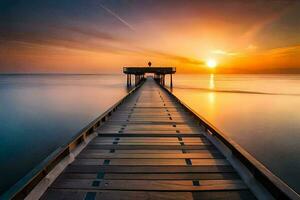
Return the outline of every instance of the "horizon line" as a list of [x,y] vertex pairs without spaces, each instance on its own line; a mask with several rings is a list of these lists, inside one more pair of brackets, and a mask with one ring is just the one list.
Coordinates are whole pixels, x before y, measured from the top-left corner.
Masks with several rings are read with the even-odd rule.
[[[118,73],[81,73],[73,72],[69,73],[65,72],[15,72],[1,73],[0,71],[0,76],[7,75],[120,75],[124,74],[122,72]],[[241,74],[239,75],[246,74],[267,74],[273,74],[292,75],[300,75],[300,72],[287,73],[271,72],[237,72],[233,73],[229,72],[224,72],[220,73],[216,72],[191,72],[185,73],[187,72],[181,73],[183,72],[177,72],[176,74],[186,75],[201,74],[221,74],[219,75],[225,74],[229,74],[227,75],[234,74]]]

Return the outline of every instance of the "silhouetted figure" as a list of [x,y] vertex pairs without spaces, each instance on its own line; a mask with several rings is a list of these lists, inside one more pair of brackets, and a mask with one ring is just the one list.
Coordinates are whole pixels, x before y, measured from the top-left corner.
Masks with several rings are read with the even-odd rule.
[[152,64],[149,60],[148,65],[150,68]]

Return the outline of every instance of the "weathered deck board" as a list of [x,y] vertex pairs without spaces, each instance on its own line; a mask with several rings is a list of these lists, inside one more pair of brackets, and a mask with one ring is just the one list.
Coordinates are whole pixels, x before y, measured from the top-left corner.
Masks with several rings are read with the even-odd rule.
[[186,158],[200,158],[204,159],[211,158],[225,158],[220,154],[215,155],[208,153],[189,153],[181,154],[183,153],[173,154],[145,154],[130,153],[132,154],[125,153],[119,154],[121,153],[83,153],[77,157],[83,159],[83,158],[96,159],[100,159],[98,158],[105,159],[172,159],[177,158],[175,159],[181,158],[185,159]]
[[[198,200],[212,200],[216,199],[221,200],[229,200],[255,199],[252,194],[248,190],[238,191],[224,191],[212,192],[208,191],[202,192],[156,192],[134,191],[106,191],[100,190],[102,191],[93,191],[89,193],[88,197],[92,197],[93,199],[100,200],[131,200],[135,199],[160,200],[193,200],[191,199]],[[86,191],[59,190],[51,189],[48,192],[49,198],[41,198],[44,199],[58,199],[56,200],[71,199],[78,200],[83,199],[86,195]]]
[[[108,180],[162,180],[195,180],[199,179],[210,180],[230,180],[239,179],[239,176],[235,173],[149,173],[151,174],[143,173],[106,173],[103,175],[103,179]],[[66,179],[97,179],[98,174],[96,173],[80,174],[82,173],[65,173],[64,175],[59,178]]]
[[97,173],[101,172],[106,173],[110,172],[127,173],[198,173],[202,172],[209,173],[222,173],[235,172],[235,171],[232,167],[227,165],[223,166],[171,166],[173,167],[167,166],[136,166],[121,166],[109,165],[111,166],[105,165],[70,165],[65,171],[65,173]]
[[105,199],[255,199],[251,192],[222,154],[202,134],[203,130],[197,125],[190,115],[152,80],[147,80],[142,87],[125,102],[117,110],[106,123],[97,130],[98,134],[63,172],[47,190],[41,199],[82,199],[86,200]]
[[87,179],[58,179],[52,186],[53,189],[57,188],[64,189],[80,189],[91,190],[95,189],[104,190],[111,190],[148,191],[199,191],[224,190],[222,191],[231,190],[243,190],[248,188],[242,181],[238,180],[204,180],[198,181],[198,185],[194,185],[192,180],[108,180],[98,181]]

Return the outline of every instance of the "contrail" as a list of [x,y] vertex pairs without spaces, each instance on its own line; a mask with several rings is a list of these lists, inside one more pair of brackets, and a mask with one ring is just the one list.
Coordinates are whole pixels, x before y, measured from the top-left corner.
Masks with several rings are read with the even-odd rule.
[[133,31],[135,31],[135,30],[132,25],[131,25],[123,19],[118,15],[108,8],[104,6],[104,5],[100,3],[100,6],[106,11],[110,14],[117,19],[126,26]]

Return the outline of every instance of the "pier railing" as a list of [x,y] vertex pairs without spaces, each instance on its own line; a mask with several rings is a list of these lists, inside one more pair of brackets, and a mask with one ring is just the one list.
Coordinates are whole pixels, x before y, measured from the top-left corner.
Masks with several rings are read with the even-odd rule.
[[199,123],[199,125],[203,127],[206,133],[216,140],[224,145],[231,151],[231,155],[235,157],[242,165],[246,167],[255,179],[261,184],[262,184],[265,189],[276,199],[282,200],[287,199],[300,200],[300,195],[298,194],[278,177],[275,175],[239,145],[231,139],[209,122],[202,117],[186,104],[174,95],[171,90],[161,85],[160,86],[169,94],[191,114]]
[[118,107],[139,88],[143,84],[143,80],[140,84],[135,87],[120,100],[117,102],[102,114],[93,121],[86,126],[67,143],[63,145],[58,148],[45,159],[37,166],[22,178],[14,185],[10,189],[0,196],[0,199],[24,199],[41,180],[48,175],[50,171],[54,169],[57,165],[59,163],[65,158],[72,153],[73,150],[86,141],[87,138],[111,116],[113,112],[115,112]]

